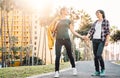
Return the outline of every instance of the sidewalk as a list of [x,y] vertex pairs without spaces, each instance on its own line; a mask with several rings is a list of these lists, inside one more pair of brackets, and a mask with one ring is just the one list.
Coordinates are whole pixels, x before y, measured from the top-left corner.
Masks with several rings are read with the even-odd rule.
[[[103,77],[95,76],[91,76],[91,75],[94,71],[94,65],[93,61],[80,61],[76,63],[76,66],[78,71],[78,75],[77,76],[73,76],[72,74],[72,70],[70,69],[60,70],[60,78],[120,78],[120,65],[114,64],[110,62],[106,61],[105,63],[106,71],[106,75]],[[26,78],[54,78],[54,72],[52,72],[50,73],[45,74],[29,77]]]

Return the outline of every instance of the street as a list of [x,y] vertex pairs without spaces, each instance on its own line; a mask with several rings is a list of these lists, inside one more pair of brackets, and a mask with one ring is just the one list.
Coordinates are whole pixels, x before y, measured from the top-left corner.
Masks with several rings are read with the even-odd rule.
[[[72,73],[72,69],[71,68],[63,70],[60,70],[60,78],[120,78],[120,65],[115,64],[110,61],[105,61],[105,65],[106,69],[105,67],[106,71],[106,75],[102,77],[98,76],[91,76],[91,74],[95,72],[94,69],[94,65],[93,61],[80,61],[76,63],[76,66],[78,71],[78,75],[77,76],[73,76]],[[48,73],[46,74],[40,75],[29,77],[26,78],[54,78],[54,72],[50,72],[52,73]]]

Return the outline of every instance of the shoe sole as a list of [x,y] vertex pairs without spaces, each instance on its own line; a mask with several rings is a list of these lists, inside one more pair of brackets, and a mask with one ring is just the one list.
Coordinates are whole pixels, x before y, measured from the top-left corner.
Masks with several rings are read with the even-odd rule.
[[105,75],[100,75],[101,77],[105,77]]
[[96,76],[105,77],[105,75],[90,75],[92,76]]
[[73,74],[73,76],[76,76],[78,74]]
[[90,75],[93,76],[101,76],[99,75]]
[[58,78],[60,77],[55,77],[54,75],[54,78]]

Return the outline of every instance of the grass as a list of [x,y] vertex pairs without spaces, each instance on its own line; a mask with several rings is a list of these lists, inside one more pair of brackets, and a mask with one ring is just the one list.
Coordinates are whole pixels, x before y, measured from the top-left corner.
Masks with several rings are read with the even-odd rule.
[[[25,66],[13,67],[1,68],[0,71],[0,78],[24,78],[35,75],[39,75],[44,73],[53,72],[54,70],[54,64],[49,64],[51,65],[45,65],[31,66]],[[60,65],[60,69],[68,68],[70,66],[68,62],[64,63],[61,63]]]
[[116,61],[117,64],[120,64],[120,61]]

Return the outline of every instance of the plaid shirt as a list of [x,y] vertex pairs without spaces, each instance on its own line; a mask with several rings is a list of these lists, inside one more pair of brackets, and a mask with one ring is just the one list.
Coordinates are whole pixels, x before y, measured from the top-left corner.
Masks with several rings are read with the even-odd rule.
[[[101,33],[101,37],[102,41],[105,41],[106,40],[106,36],[110,34],[110,28],[109,30],[110,24],[109,26],[109,21],[105,19],[103,19],[102,26],[101,31],[102,29]],[[94,22],[92,27],[91,28],[88,33],[90,34],[91,39],[93,39],[93,34],[94,34],[96,30],[95,29],[96,24],[98,20]]]

